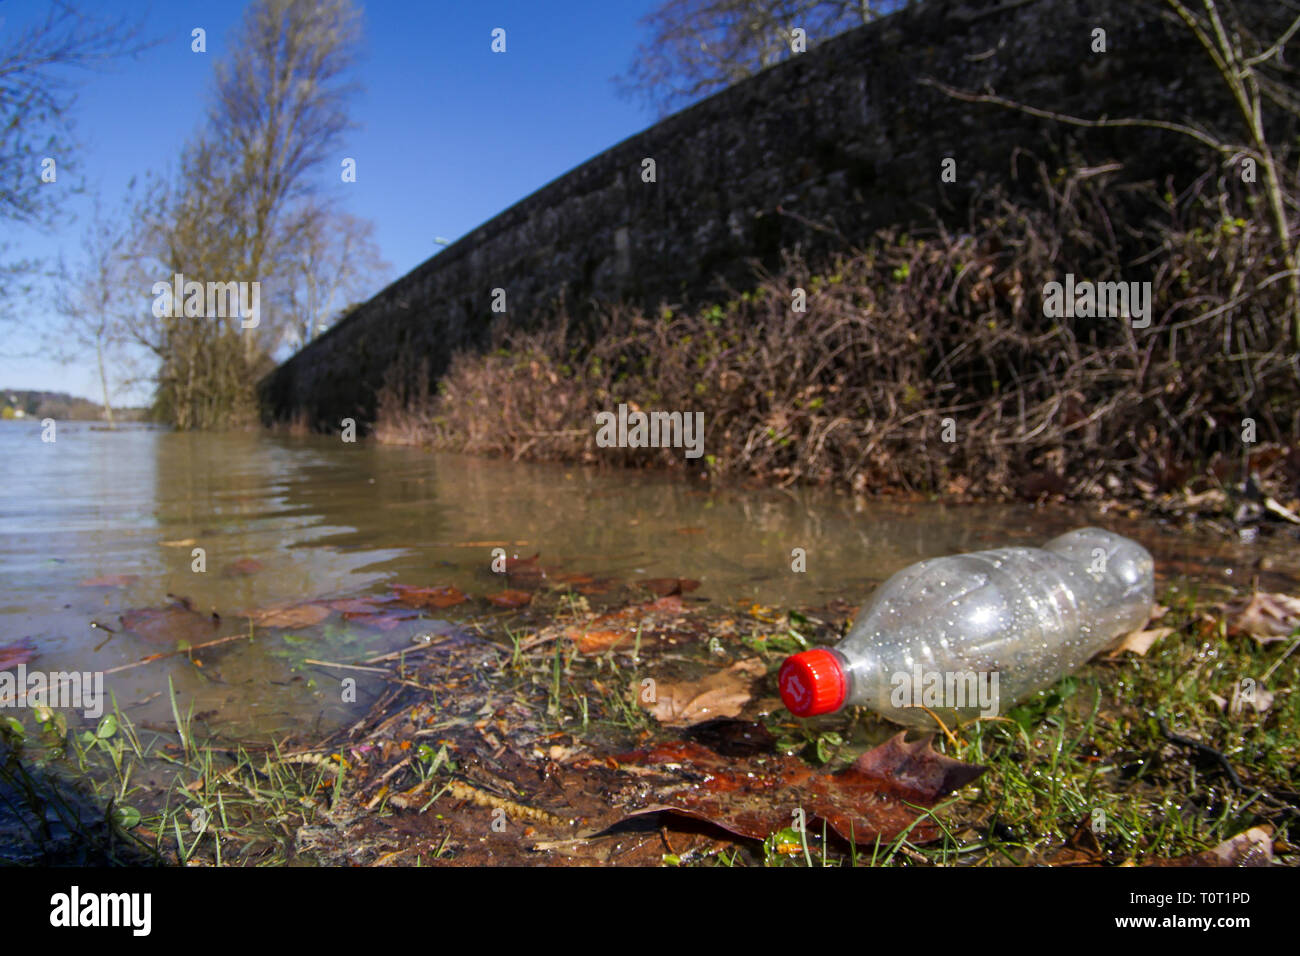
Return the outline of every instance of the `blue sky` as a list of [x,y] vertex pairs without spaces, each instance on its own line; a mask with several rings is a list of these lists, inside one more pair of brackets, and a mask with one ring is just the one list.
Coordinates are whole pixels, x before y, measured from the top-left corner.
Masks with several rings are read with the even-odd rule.
[[[376,290],[439,251],[434,236],[456,239],[576,165],[655,122],[650,109],[617,96],[611,77],[625,71],[644,36],[637,21],[655,5],[651,0],[561,2],[470,0],[374,0],[363,4],[366,42],[354,76],[362,89],[353,102],[352,117],[359,124],[339,154],[357,158],[358,182],[342,184],[337,164],[320,170],[322,188],[339,191],[349,212],[374,221],[381,254],[391,267]],[[163,41],[134,59],[120,59],[102,72],[76,74],[79,92],[74,115],[80,150],[59,158],[60,179],[85,178],[89,194],[68,204],[78,218],[49,236],[5,227],[24,253],[75,261],[94,193],[108,210],[118,203],[131,176],[167,170],[184,142],[203,121],[215,62],[223,55],[246,6],[241,2],[128,2],[124,0],[81,0],[82,9],[143,21],[147,37]],[[18,328],[4,327],[0,356],[0,387],[52,389],[97,398],[100,389],[91,358],[65,365],[52,358],[54,313],[40,304]],[[0,44],[16,27],[41,16],[42,0],[0,0]],[[190,52],[193,27],[207,30],[207,55]],[[491,52],[491,31],[498,26],[507,30],[507,53]],[[131,403],[147,401],[147,388],[121,397]]]

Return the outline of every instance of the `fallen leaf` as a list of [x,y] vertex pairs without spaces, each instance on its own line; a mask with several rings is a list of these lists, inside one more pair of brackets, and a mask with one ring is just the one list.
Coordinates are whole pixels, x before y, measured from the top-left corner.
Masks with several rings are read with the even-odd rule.
[[1210,698],[1221,712],[1226,710],[1231,716],[1239,716],[1248,705],[1256,714],[1269,710],[1275,698],[1272,693],[1262,688],[1254,687],[1248,693],[1243,693],[1241,688],[1237,686],[1231,699],[1225,698],[1219,695],[1211,693]]
[[576,588],[581,595],[588,596],[595,596],[607,593],[618,585],[618,579],[606,578],[584,583],[578,584]]
[[133,574],[109,574],[81,581],[78,586],[89,588],[101,587],[112,588],[126,588],[139,579],[139,575]]
[[353,612],[345,612],[343,616],[347,620],[356,622],[368,627],[374,628],[383,632],[389,632],[395,629],[405,621],[414,619],[418,616],[414,614],[404,614],[400,612],[392,611],[369,614],[360,614]]
[[729,719],[718,719],[704,722],[689,728],[685,733],[688,738],[726,757],[743,757],[772,752],[776,739],[762,723]]
[[266,607],[261,609],[241,611],[238,615],[249,619],[257,626],[272,628],[298,628],[314,626],[325,620],[332,613],[329,607],[318,604],[298,604]]
[[226,577],[243,576],[251,576],[263,570],[264,566],[261,562],[253,558],[242,558],[223,568],[222,573]]
[[506,573],[510,574],[521,571],[525,571],[530,568],[535,568],[540,555],[539,551],[532,556],[527,558],[519,558],[517,554],[513,557],[507,556],[505,564],[506,568]]
[[182,642],[196,644],[213,638],[218,626],[217,620],[183,605],[172,605],[167,607],[128,610],[119,617],[123,627],[141,637],[156,642],[174,644]]
[[326,606],[345,615],[350,613],[357,614],[373,613],[390,602],[390,598],[382,598],[364,597],[358,598],[340,599],[322,602]]
[[1067,866],[1099,866],[1105,856],[1096,837],[1092,824],[1091,814],[1087,814],[1077,826],[1068,840],[1048,857],[1047,862],[1052,866],[1058,867]]
[[1171,858],[1156,858],[1145,861],[1144,865],[1154,867],[1188,867],[1193,866],[1216,867],[1263,867],[1272,865],[1273,851],[1270,826],[1252,828],[1221,843],[1212,849],[1190,856]]
[[766,666],[760,658],[748,658],[736,662],[728,668],[695,681],[677,682],[658,681],[655,686],[655,701],[646,703],[640,694],[641,680],[633,680],[633,692],[641,703],[664,726],[689,726],[718,718],[737,716],[752,697],[752,685],[755,679],[766,674]]
[[463,603],[469,599],[465,594],[453,586],[418,587],[394,584],[393,589],[399,602],[410,607],[440,610]]
[[36,645],[33,639],[28,636],[15,642],[0,646],[0,670],[5,670],[28,662],[36,656]]
[[1159,627],[1150,629],[1133,631],[1123,637],[1113,645],[1111,650],[1107,656],[1112,659],[1125,652],[1133,653],[1143,657],[1155,642],[1174,632],[1175,628],[1165,627]]
[[907,838],[913,842],[928,842],[943,835],[939,827],[916,807],[932,808],[942,797],[979,777],[988,768],[956,761],[932,750],[929,736],[910,744],[905,742],[904,731],[860,757],[851,767],[837,774],[821,773],[794,757],[771,755],[752,759],[726,758],[692,742],[672,742],[617,757],[618,763],[635,772],[651,766],[668,779],[664,786],[642,786],[652,778],[638,773],[633,799],[659,801],[624,813],[624,817],[667,811],[706,820],[731,832],[759,840],[790,825],[792,808],[804,808],[809,828],[815,820],[823,820],[843,838],[862,844],[886,843],[915,823]]
[[501,592],[486,596],[486,600],[497,606],[507,608],[516,608],[524,606],[530,603],[532,599],[532,593],[525,591],[508,589]]
[[198,542],[193,538],[186,538],[184,539],[165,541],[160,541],[159,544],[165,547],[192,547]]
[[640,585],[659,595],[664,596],[687,593],[696,590],[700,585],[699,580],[675,578],[656,578],[639,581]]
[[574,641],[579,651],[586,655],[599,654],[623,641],[631,641],[633,636],[622,630],[587,630],[580,628],[568,628],[564,635]]
[[1300,626],[1300,599],[1284,594],[1257,591],[1245,599],[1234,599],[1225,608],[1230,633],[1247,633],[1261,645],[1286,639]]
[[595,579],[589,573],[575,572],[564,572],[553,575],[553,579],[560,583],[574,585],[584,585],[593,583]]

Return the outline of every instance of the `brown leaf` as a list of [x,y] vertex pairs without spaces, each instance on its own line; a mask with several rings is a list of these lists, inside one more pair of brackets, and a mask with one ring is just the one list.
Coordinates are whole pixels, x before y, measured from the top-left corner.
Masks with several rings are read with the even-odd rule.
[[319,604],[298,604],[273,606],[260,609],[241,611],[238,616],[248,618],[258,626],[272,628],[299,628],[313,626],[322,622],[330,615],[331,611],[329,607]]
[[607,593],[618,585],[618,580],[611,578],[604,578],[585,583],[577,584],[576,588],[581,595],[588,596],[595,596]]
[[512,589],[508,589],[485,597],[487,601],[497,606],[507,608],[516,608],[528,605],[532,599],[532,593],[525,591]]
[[33,639],[28,636],[15,642],[0,646],[0,670],[5,670],[28,662],[36,656],[36,646]]
[[516,555],[512,557],[507,555],[505,565],[507,574],[525,571],[530,568],[535,568],[540,555],[539,551],[532,556],[527,558],[520,558]]
[[580,628],[566,628],[565,636],[574,641],[579,651],[587,655],[600,654],[621,642],[632,640],[632,636],[627,632],[620,630],[587,630]]
[[[906,744],[904,731],[865,754],[852,766],[836,775],[819,772],[793,757],[774,755],[751,759],[723,757],[695,743],[671,742],[616,758],[634,772],[650,766],[669,778],[666,784],[634,798],[660,801],[623,814],[627,817],[666,810],[708,821],[731,832],[759,840],[791,824],[791,809],[803,807],[810,827],[816,819],[823,820],[841,836],[869,846],[878,838],[887,843],[923,815],[907,803],[931,808],[944,796],[980,776],[988,768],[959,762],[935,752],[930,746],[931,736]],[[943,833],[928,817],[915,824],[908,839],[927,843]],[[639,776],[641,784],[651,777]]]
[[641,682],[637,680],[633,682],[633,692],[644,708],[665,726],[688,726],[723,717],[736,717],[752,697],[752,685],[755,679],[766,674],[766,666],[759,657],[739,660],[725,670],[716,672],[696,681],[674,683],[661,681],[655,684],[655,701],[647,703],[640,694]]
[[251,576],[263,570],[264,566],[261,562],[253,558],[244,557],[223,568],[222,573],[226,577],[243,576]]
[[415,619],[417,615],[412,613],[399,611],[380,611],[382,612],[369,613],[344,612],[343,616],[345,620],[354,621],[368,627],[371,627],[384,632],[390,632],[399,626],[404,621]]
[[399,602],[409,607],[440,610],[468,601],[467,596],[453,586],[420,587],[401,585],[393,585],[396,598]]
[[173,644],[184,642],[194,644],[213,639],[218,625],[215,619],[180,604],[161,608],[131,609],[119,616],[123,627],[141,637],[155,642]]
[[1143,865],[1154,867],[1262,867],[1271,865],[1273,854],[1270,826],[1252,828],[1220,844],[1214,848],[1194,855],[1174,858],[1152,858]]
[[676,595],[690,592],[699,588],[700,584],[699,580],[676,578],[657,578],[644,580],[638,582],[642,586],[661,596]]
[[1113,646],[1107,657],[1114,658],[1125,652],[1133,653],[1143,657],[1155,642],[1174,632],[1175,628],[1165,627],[1159,627],[1150,629],[1133,631],[1119,639]]
[[1047,862],[1052,866],[1099,866],[1105,855],[1098,842],[1091,824],[1091,814],[1084,816],[1064,845],[1051,854]]
[[1239,598],[1229,603],[1225,609],[1230,633],[1247,633],[1261,645],[1286,639],[1300,624],[1300,599],[1283,594],[1256,591],[1244,600]]
[[78,587],[94,588],[98,587],[113,588],[126,588],[139,579],[139,575],[133,574],[110,574],[79,581]]

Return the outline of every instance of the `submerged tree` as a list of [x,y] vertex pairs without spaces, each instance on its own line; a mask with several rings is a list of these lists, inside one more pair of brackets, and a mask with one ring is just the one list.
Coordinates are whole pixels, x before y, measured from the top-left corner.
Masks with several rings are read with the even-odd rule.
[[54,334],[54,353],[65,361],[72,361],[89,354],[94,356],[100,384],[105,418],[111,426],[114,421],[112,380],[120,387],[127,378],[122,352],[134,296],[139,287],[129,249],[131,226],[120,216],[106,216],[97,204],[92,220],[83,234],[81,264],[74,270],[61,261],[57,273],[55,308],[64,319]]
[[[320,232],[346,221],[319,195],[311,174],[336,153],[350,124],[346,106],[356,86],[348,79],[361,33],[360,15],[351,0],[255,0],[241,24],[232,59],[217,66],[215,98],[205,127],[186,148],[174,179],[153,184],[152,200],[142,206],[141,233],[157,281],[169,281],[176,273],[200,282],[259,283],[260,319],[254,327],[231,315],[206,315],[199,319],[166,314],[143,316],[135,326],[135,338],[154,352],[159,362],[156,411],[183,428],[214,428],[251,421],[255,415],[255,384],[272,366],[272,352],[301,321],[297,298],[304,261],[322,263]],[[344,258],[333,261],[344,277],[337,283],[354,291],[367,261]],[[335,280],[321,274],[313,280],[320,288]],[[364,242],[364,228],[348,224]]]

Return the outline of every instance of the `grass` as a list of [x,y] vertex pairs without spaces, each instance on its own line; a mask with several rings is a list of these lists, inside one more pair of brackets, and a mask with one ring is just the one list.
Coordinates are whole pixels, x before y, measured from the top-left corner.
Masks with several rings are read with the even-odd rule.
[[[637,639],[635,650],[585,656],[563,639],[532,643],[546,633],[508,614],[479,624],[498,638],[495,668],[472,667],[480,685],[442,694],[442,707],[414,689],[373,716],[376,726],[408,729],[363,739],[392,752],[393,770],[380,781],[355,749],[286,750],[281,744],[224,744],[196,740],[190,715],[172,695],[173,732],[142,731],[116,706],[93,727],[71,728],[56,714],[31,730],[9,719],[0,726],[0,811],[33,850],[18,863],[78,859],[104,864],[282,865],[293,862],[341,862],[373,836],[368,821],[420,818],[439,830],[407,858],[400,848],[374,859],[414,863],[463,857],[473,847],[453,835],[451,823],[464,808],[509,807],[511,815],[537,802],[535,775],[486,778],[472,774],[494,741],[525,754],[524,740],[566,740],[601,755],[666,733],[634,699],[658,651]],[[909,828],[892,840],[856,847],[830,833],[815,818],[774,832],[765,842],[710,837],[702,848],[664,852],[653,861],[667,865],[960,866],[1135,862],[1194,855],[1257,826],[1270,825],[1278,860],[1294,864],[1300,764],[1300,654],[1287,654],[1291,640],[1264,645],[1233,635],[1189,593],[1170,593],[1163,625],[1176,629],[1143,656],[1100,659],[997,718],[954,728],[952,739],[936,738],[934,747],[954,758],[988,767],[987,773],[933,808],[916,807],[917,820],[937,824],[940,839],[918,844]],[[860,710],[804,723],[777,711],[763,718],[781,750],[834,771],[897,730]],[[810,615],[756,609],[747,634],[721,633],[700,613],[687,651],[711,662],[710,642],[765,657],[771,677],[783,656],[809,642],[833,641],[835,626]],[[1220,709],[1213,696],[1229,701],[1245,677],[1274,695],[1268,709]],[[561,631],[582,613],[558,600],[537,599],[536,618]],[[438,677],[408,658],[401,673],[426,684]],[[396,798],[411,783],[412,798]]]

